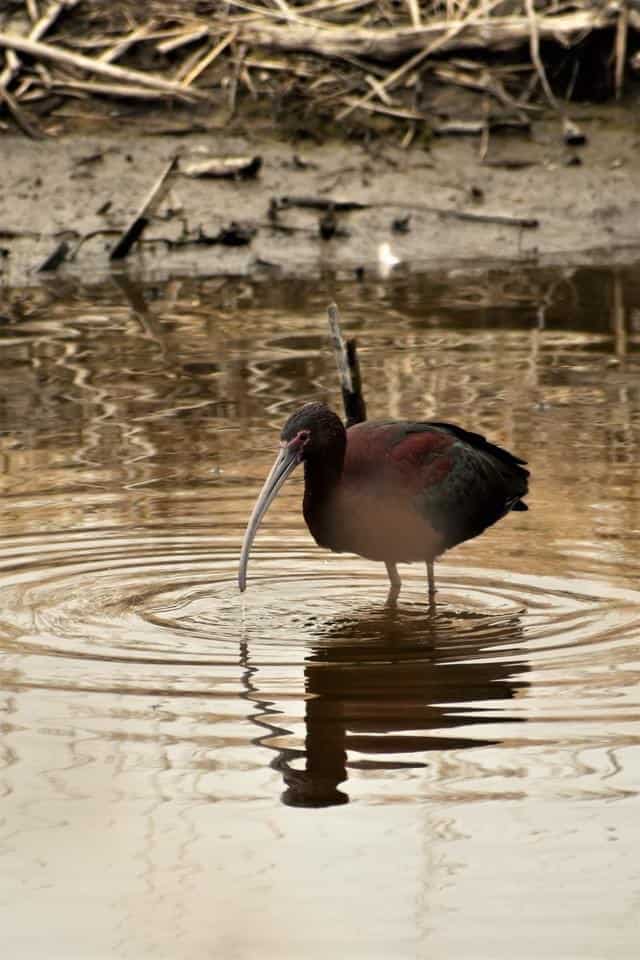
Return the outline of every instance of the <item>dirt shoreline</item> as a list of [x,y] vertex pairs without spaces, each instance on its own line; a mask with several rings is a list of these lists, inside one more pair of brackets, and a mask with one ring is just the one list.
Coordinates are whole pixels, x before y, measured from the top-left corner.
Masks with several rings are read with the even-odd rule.
[[[178,274],[244,274],[270,265],[290,274],[326,270],[376,269],[379,244],[390,243],[395,256],[418,268],[468,260],[627,261],[640,257],[640,117],[634,106],[585,108],[578,120],[588,142],[583,147],[564,146],[557,118],[537,122],[532,135],[493,136],[486,163],[480,163],[477,138],[435,138],[427,145],[404,150],[380,141],[367,148],[356,144],[290,145],[248,135],[228,137],[212,132],[182,136],[108,131],[100,135],[76,133],[42,143],[7,134],[0,140],[3,174],[0,189],[0,282],[4,286],[30,285],[50,275],[37,269],[66,236],[72,251],[81,237],[108,229],[83,243],[73,263],[63,263],[58,272],[98,278],[111,270],[108,252],[136,211],[165,163],[174,155],[261,156],[263,165],[255,180],[179,179],[125,263],[123,269],[156,277]],[[321,239],[318,210],[293,208],[280,212],[276,225],[269,218],[270,198],[286,196],[373,205],[365,209],[338,214],[334,237]],[[189,244],[169,247],[161,238],[174,242],[186,231],[212,237],[235,221],[256,229],[248,246]],[[458,218],[427,211],[424,206],[482,216],[495,215],[538,220],[536,229]],[[410,216],[405,233],[394,230],[392,221]]]

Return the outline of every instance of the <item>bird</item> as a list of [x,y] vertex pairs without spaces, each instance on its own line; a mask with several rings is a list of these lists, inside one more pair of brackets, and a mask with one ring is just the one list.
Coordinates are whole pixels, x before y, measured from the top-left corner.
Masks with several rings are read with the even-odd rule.
[[262,519],[285,481],[300,463],[304,465],[303,516],[316,544],[335,552],[350,552],[371,560],[384,562],[390,582],[388,601],[394,604],[400,592],[401,583],[397,563],[421,561],[427,564],[429,605],[435,602],[434,560],[452,547],[479,534],[510,512],[529,509],[522,498],[527,495],[529,473],[522,459],[473,432],[448,422],[396,420],[364,421],[346,428],[338,415],[322,402],[309,402],[290,416],[282,428],[278,455],[256,501],[245,531],[239,563],[238,582],[240,592],[245,590],[250,549]]

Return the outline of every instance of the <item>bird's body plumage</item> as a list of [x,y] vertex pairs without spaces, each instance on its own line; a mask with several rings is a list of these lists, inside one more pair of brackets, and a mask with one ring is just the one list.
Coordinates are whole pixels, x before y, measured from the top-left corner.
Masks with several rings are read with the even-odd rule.
[[522,461],[480,436],[443,422],[369,421],[349,427],[342,470],[327,476],[311,459],[306,461],[306,488],[303,508],[305,519],[316,542],[337,552],[353,552],[369,559],[392,562],[431,561],[450,547],[475,536],[514,508],[526,508],[519,498],[526,494],[528,473],[522,466]]
[[429,572],[430,595],[433,589],[432,562],[447,549],[476,536],[511,510],[527,510],[522,498],[528,491],[528,473],[522,460],[478,435],[452,424],[435,421],[365,421],[345,429],[339,417],[322,403],[309,403],[291,416],[281,431],[281,451],[258,500],[247,528],[241,559],[240,586],[244,589],[246,565],[250,547],[261,518],[282,484],[298,463],[305,463],[303,513],[311,534],[319,545],[337,552],[351,552],[386,564],[391,582],[391,595],[396,596],[401,584],[394,566],[399,562],[426,561]]

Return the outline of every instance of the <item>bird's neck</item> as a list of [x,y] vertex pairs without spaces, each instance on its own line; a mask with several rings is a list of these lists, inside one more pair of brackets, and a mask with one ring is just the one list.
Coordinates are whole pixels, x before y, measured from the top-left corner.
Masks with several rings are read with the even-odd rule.
[[319,502],[328,499],[339,484],[342,473],[344,458],[344,451],[340,457],[319,457],[306,460],[304,469],[305,475],[305,501],[310,498]]
[[332,455],[314,457],[305,461],[305,486],[303,504],[303,513],[307,524],[312,534],[318,543],[324,545],[332,522],[331,517],[331,505],[335,494],[340,484],[344,460],[344,446],[338,450],[332,451]]

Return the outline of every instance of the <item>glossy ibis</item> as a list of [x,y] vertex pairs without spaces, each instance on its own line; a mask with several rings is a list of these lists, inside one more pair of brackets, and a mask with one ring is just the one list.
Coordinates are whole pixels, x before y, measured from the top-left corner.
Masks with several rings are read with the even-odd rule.
[[479,534],[510,511],[528,509],[521,498],[526,496],[528,472],[523,466],[524,461],[476,434],[445,422],[367,421],[345,428],[339,417],[323,403],[308,403],[290,417],[282,428],[279,453],[257,500],[245,532],[239,567],[239,588],[244,591],[249,552],[261,520],[288,476],[302,462],[306,473],[302,514],[317,544],[337,552],[350,552],[385,563],[390,581],[389,600],[396,600],[401,584],[396,565],[400,562],[426,561],[431,603],[434,596],[433,561],[448,549]]

